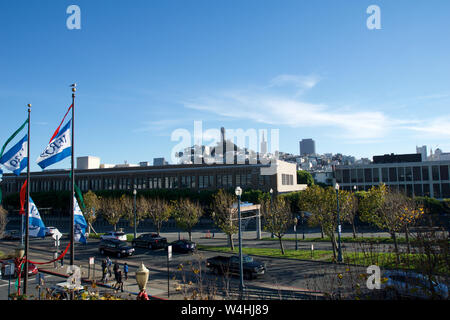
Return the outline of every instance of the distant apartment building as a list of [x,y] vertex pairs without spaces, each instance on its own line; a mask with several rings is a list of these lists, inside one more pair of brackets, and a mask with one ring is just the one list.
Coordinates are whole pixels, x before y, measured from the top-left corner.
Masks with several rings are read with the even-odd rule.
[[411,197],[414,196],[426,196],[439,199],[446,198],[450,198],[450,176],[449,172],[450,160],[438,161],[422,161],[422,155],[418,154],[373,156],[373,163],[367,164],[339,165],[335,166],[335,178],[337,182],[343,190],[353,190],[356,185],[356,190],[368,190],[373,186],[383,183],[393,189],[404,193]]
[[313,155],[316,153],[315,142],[313,139],[303,139],[299,142],[300,148],[300,155]]

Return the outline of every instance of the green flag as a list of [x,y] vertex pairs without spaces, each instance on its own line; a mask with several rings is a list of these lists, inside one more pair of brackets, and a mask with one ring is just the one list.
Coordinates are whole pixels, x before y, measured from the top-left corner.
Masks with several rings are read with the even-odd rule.
[[[26,120],[20,128],[14,132],[12,136],[8,138],[8,139],[3,146],[0,152],[0,159],[3,155],[4,151],[7,146],[21,130],[25,127],[28,122],[28,119],[26,119]],[[2,202],[2,193],[0,188],[0,205]]]

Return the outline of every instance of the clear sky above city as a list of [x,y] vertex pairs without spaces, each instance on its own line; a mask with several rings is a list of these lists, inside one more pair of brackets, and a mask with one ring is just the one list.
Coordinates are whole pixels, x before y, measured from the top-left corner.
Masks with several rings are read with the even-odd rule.
[[[331,1],[192,0],[74,1],[50,0],[28,1],[0,1],[0,77],[1,145],[26,120],[28,103],[32,103],[31,140],[31,170],[40,171],[35,161],[46,145],[71,103],[70,84],[77,82],[75,156],[100,156],[102,164],[137,163],[162,156],[171,162],[172,150],[180,141],[172,141],[171,136],[176,129],[184,129],[194,134],[194,121],[201,121],[203,130],[214,129],[279,129],[279,150],[298,155],[300,139],[314,138],[317,153],[341,153],[359,158],[388,153],[414,153],[416,145],[450,152],[450,41],[450,2],[446,0],[410,1],[353,0]],[[65,11],[72,3],[80,7],[81,29],[68,30],[67,20],[71,15]],[[368,29],[366,9],[371,5],[379,5],[381,29]],[[48,169],[70,167],[69,158]]]

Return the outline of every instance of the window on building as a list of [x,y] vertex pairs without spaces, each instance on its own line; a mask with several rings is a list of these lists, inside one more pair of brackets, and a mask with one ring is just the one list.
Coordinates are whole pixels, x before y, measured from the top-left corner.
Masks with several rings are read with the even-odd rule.
[[423,184],[423,195],[427,197],[430,197],[430,185],[428,184]]
[[442,183],[442,198],[450,198],[450,184],[448,183]]
[[398,181],[403,182],[406,180],[405,173],[405,168],[403,167],[399,167],[398,170]]
[[413,177],[414,181],[419,181],[423,180],[421,178],[421,167],[413,167]]
[[389,178],[390,182],[396,182],[398,181],[397,176],[397,169],[396,167],[392,167],[390,168],[389,169]]
[[405,173],[406,181],[412,181],[412,168],[410,167],[406,167],[405,169]]
[[449,176],[448,165],[441,165],[440,168],[440,174],[441,180],[449,180]]
[[414,184],[414,195],[417,196],[423,196],[423,194],[422,185],[420,184]]
[[350,170],[348,169],[344,169],[343,172],[343,183],[349,183],[350,181]]
[[377,168],[373,168],[373,182],[379,182],[380,180],[379,173],[379,169]]
[[425,167],[422,167],[422,180],[424,181],[428,181],[429,179],[429,170],[427,166],[423,166]]
[[357,181],[357,170],[355,169],[351,169],[350,171],[351,177],[351,181],[352,183],[356,183]]
[[381,178],[382,180],[380,181],[385,182],[389,182],[388,172],[388,168],[382,168],[382,178]]
[[434,198],[441,198],[441,195],[440,184],[433,184],[433,188]]
[[[367,169],[364,169],[365,182],[367,183],[371,183],[372,181],[372,170],[369,168],[365,168]],[[338,183],[340,182],[339,180]]]
[[441,180],[439,178],[439,167],[437,166],[432,166],[432,177],[433,181],[437,181]]
[[364,181],[364,170],[362,169],[357,169],[357,179],[358,183],[363,183]]

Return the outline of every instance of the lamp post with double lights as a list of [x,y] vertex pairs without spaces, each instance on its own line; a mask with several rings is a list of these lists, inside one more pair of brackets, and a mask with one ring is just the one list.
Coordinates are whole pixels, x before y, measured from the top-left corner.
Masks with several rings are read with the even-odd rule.
[[241,217],[240,202],[241,200],[242,190],[239,186],[235,188],[235,193],[238,199],[238,227],[239,247],[239,269],[240,281],[239,288],[241,297],[242,299],[244,289],[243,272],[243,265],[242,244],[242,238]]

